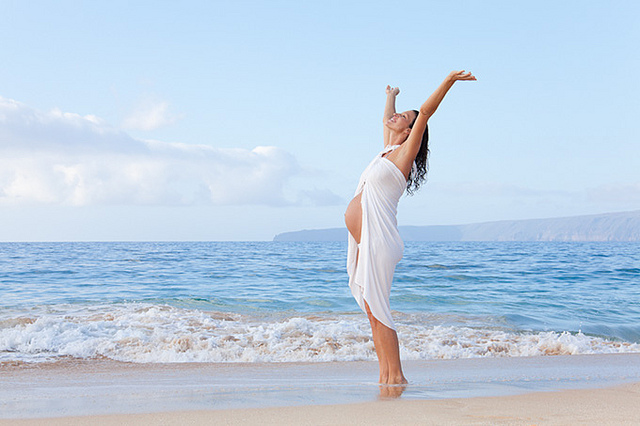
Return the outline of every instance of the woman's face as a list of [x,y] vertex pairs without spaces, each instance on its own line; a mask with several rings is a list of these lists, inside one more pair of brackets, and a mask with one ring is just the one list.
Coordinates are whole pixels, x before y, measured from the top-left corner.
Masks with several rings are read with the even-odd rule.
[[415,112],[411,110],[400,113],[397,113],[390,117],[385,124],[388,128],[396,132],[400,133],[405,131],[410,128],[411,125],[416,118]]

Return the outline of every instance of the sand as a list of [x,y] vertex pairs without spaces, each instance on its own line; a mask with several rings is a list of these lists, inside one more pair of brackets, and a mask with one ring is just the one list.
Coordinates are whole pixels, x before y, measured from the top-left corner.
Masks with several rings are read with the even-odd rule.
[[569,390],[557,392],[540,392],[504,397],[485,397],[422,401],[387,400],[354,404],[245,409],[185,411],[139,414],[74,417],[47,419],[0,420],[0,425],[158,425],[280,425],[284,424],[313,425],[462,425],[470,424],[479,425],[636,425],[640,422],[640,382],[611,388],[580,390]]
[[365,424],[369,425],[414,424],[513,424],[517,425],[550,424],[640,424],[640,354],[595,355],[415,361],[405,363],[405,370],[411,382],[407,389],[379,387],[375,382],[377,362],[251,364],[128,364],[108,360],[80,361],[75,360],[39,365],[3,365],[0,369],[0,425],[123,425],[277,424]]

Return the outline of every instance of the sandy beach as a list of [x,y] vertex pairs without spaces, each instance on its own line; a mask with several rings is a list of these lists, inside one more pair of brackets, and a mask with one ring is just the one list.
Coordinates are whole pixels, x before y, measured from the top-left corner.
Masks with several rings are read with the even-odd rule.
[[233,364],[194,363],[186,364],[144,364],[122,363],[109,360],[69,360],[47,364],[4,364],[0,370],[0,425],[127,424],[259,424],[290,424],[635,424],[640,415],[640,354],[619,354],[615,355],[596,355],[440,360],[406,362],[406,372],[411,381],[405,389],[379,387],[374,381],[377,365],[372,362]]
[[611,388],[580,390],[569,390],[557,392],[539,392],[513,396],[495,397],[460,398],[434,401],[417,401],[391,400],[355,404],[223,410],[189,411],[74,417],[13,420],[1,420],[0,425],[157,425],[226,425],[276,425],[287,424],[312,425],[492,425],[637,425],[640,414],[640,382]]

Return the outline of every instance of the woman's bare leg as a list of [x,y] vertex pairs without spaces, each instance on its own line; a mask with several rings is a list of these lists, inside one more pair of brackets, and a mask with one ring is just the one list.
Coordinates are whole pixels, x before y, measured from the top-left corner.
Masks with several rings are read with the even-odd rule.
[[382,351],[384,352],[387,363],[388,378],[387,379],[386,384],[404,384],[408,383],[402,372],[401,362],[399,352],[399,344],[396,331],[379,322],[378,331],[379,339],[382,343]]
[[396,331],[386,326],[376,319],[371,312],[368,305],[365,300],[365,306],[372,329],[374,344],[379,361],[380,375],[380,383],[385,384],[404,384],[408,383],[402,372],[401,362],[399,354],[399,344]]
[[379,383],[386,383],[388,379],[388,364],[383,348],[378,329],[381,324],[373,315],[370,310],[369,306],[365,300],[365,306],[372,330],[372,335],[376,352],[379,362]]

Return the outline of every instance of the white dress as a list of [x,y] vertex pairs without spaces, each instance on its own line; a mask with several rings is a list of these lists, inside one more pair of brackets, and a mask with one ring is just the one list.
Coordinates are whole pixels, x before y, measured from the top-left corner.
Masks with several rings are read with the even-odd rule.
[[366,301],[374,317],[386,326],[395,330],[395,326],[391,315],[389,299],[391,286],[396,265],[401,260],[404,246],[398,231],[396,215],[398,202],[406,188],[407,182],[403,174],[396,165],[383,155],[401,146],[393,145],[387,147],[373,159],[361,175],[355,196],[361,192],[362,217],[361,240],[359,246],[350,232],[348,238],[347,268],[350,289],[359,306],[366,312],[364,301]]

